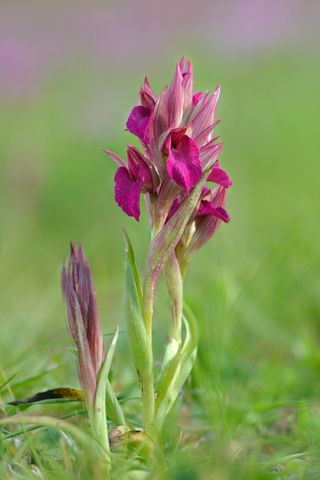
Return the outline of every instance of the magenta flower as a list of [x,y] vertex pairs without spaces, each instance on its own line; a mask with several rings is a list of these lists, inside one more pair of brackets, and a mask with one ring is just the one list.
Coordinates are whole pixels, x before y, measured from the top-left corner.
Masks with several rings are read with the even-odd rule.
[[230,219],[224,207],[225,205],[227,187],[218,185],[211,191],[207,186],[203,190],[199,207],[197,212],[192,222],[188,226],[185,233],[181,238],[178,248],[179,263],[183,275],[184,275],[187,267],[193,257],[196,253],[204,244],[208,242],[217,230],[222,221],[229,224]]
[[214,182],[218,184],[227,188],[232,185],[232,183],[229,177],[225,171],[219,167],[219,162],[217,161],[212,171],[207,180],[210,181]]
[[128,130],[139,138],[141,142],[145,143],[149,143],[149,136],[148,129],[150,121],[150,116],[151,118],[150,112],[147,107],[139,106],[135,106],[130,115],[126,124]]
[[167,158],[167,171],[169,175],[176,183],[178,185],[184,188],[188,195],[190,190],[200,178],[202,174],[202,170],[199,158],[199,149],[194,141],[186,135],[183,135],[181,139],[178,143],[174,144],[170,141],[169,154]]
[[137,149],[134,146],[128,145],[127,156],[128,163],[124,162],[120,157],[115,156],[112,152],[106,151],[116,162],[119,166],[114,178],[116,184],[115,187],[115,199],[118,204],[128,216],[133,216],[138,222],[140,215],[140,193],[153,193],[159,185],[159,178],[153,167],[148,161],[146,157]]
[[151,224],[158,230],[164,226],[170,209],[173,203],[177,204],[195,186],[205,172],[212,170],[207,180],[227,188],[232,184],[226,172],[219,167],[217,162],[223,145],[217,142],[218,137],[213,138],[213,131],[218,122],[214,120],[221,87],[217,87],[213,94],[199,92],[193,93],[193,73],[190,59],[186,65],[183,58],[177,65],[170,88],[165,87],[158,98],[154,93],[147,78],[139,93],[137,106],[132,109],[126,125],[128,130],[139,138],[144,154],[129,146],[127,163],[111,152],[106,151],[119,167],[115,176],[115,200],[127,215],[132,216],[138,221],[140,217],[140,205],[139,201],[141,193],[145,194]]

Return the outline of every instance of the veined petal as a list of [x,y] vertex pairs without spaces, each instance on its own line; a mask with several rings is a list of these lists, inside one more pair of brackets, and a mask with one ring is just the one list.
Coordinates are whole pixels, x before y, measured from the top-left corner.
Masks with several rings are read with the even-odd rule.
[[104,150],[116,164],[119,167],[123,167],[127,168],[127,164],[126,163],[122,158],[110,151],[106,150]]
[[148,81],[147,77],[146,76],[145,81],[144,88],[141,88],[138,97],[138,106],[139,104],[142,106],[148,108],[149,112],[153,112],[155,104],[157,100],[156,96],[152,90]]
[[[194,134],[194,137],[196,137],[205,129],[214,122],[215,115],[218,101],[220,93],[220,85],[218,85],[212,96],[206,101],[204,102],[202,107],[198,114],[194,117],[192,121]],[[198,105],[201,103],[199,101]]]
[[141,88],[139,93],[139,97],[138,97],[141,104],[141,106],[145,107],[151,112],[153,111],[155,104],[155,102],[152,97]]
[[208,187],[204,187],[201,194],[201,200],[205,199],[205,197],[209,197],[207,196],[211,195],[211,191]]
[[198,136],[193,138],[196,143],[197,144],[199,149],[204,146],[208,144],[207,143],[212,141],[212,134],[213,130],[221,121],[220,119],[213,124],[207,127],[207,128],[200,132]]
[[212,144],[214,145],[209,144],[206,145],[200,149],[200,160],[203,171],[205,171],[209,169],[215,165],[218,160],[220,154],[223,147],[223,143],[218,143],[220,144]]
[[171,139],[171,145],[174,147],[178,145],[181,141],[184,136],[186,135],[191,138],[192,136],[192,125],[186,125],[188,126],[184,126],[172,129],[170,133]]
[[169,155],[167,159],[167,169],[168,173],[175,182],[186,190],[188,195],[190,190],[200,178],[202,173],[202,170],[199,158],[199,149],[193,140],[189,136],[184,135],[179,143],[174,148],[170,148]]
[[192,103],[190,103],[189,107],[184,113],[183,117],[182,124],[190,124],[193,120],[199,113],[200,112],[207,101],[208,100],[209,92],[206,93],[206,94],[202,96],[202,97],[197,104],[198,105],[194,105],[192,101]]
[[230,179],[228,175],[224,170],[219,167],[219,163],[217,162],[214,167],[208,178],[208,181],[211,181],[216,183],[227,188],[232,185],[232,181]]
[[193,102],[194,106],[196,106],[202,98],[203,94],[202,96],[202,91],[199,92],[193,95]]
[[144,91],[152,98],[155,103],[157,102],[157,97],[153,91],[151,87],[147,77],[145,77],[144,86]]
[[146,146],[145,150],[150,158],[150,162],[152,162],[156,169],[162,181],[166,174],[166,168],[165,163],[162,156],[162,152],[159,149],[158,143],[162,134],[168,130],[168,120],[167,101],[166,96],[167,86],[161,93],[158,99],[153,113],[151,116],[151,121],[149,130],[150,134],[150,145]]
[[182,119],[183,111],[183,100],[182,79],[182,75],[179,64],[177,64],[173,81],[169,89],[167,96],[167,100],[169,119],[169,124],[176,126],[180,125]]
[[221,207],[219,207],[215,208],[213,204],[210,201],[206,200],[202,200],[197,214],[198,217],[201,216],[209,215],[217,217],[221,220],[227,223],[231,220],[230,219],[225,209]]
[[178,209],[180,204],[179,200],[176,198],[173,202],[167,216],[165,223],[169,222],[168,221],[174,214]]
[[143,106],[135,106],[129,116],[128,120],[126,124],[127,128],[130,132],[138,137],[141,141],[145,143],[149,143],[149,135],[148,130],[150,119],[150,112],[148,108]]
[[135,147],[131,145],[128,145],[127,153],[128,167],[131,178],[135,181],[137,181],[141,179],[139,175],[140,163],[140,161],[148,162],[147,158]]
[[180,61],[179,64],[181,72],[184,73],[185,71],[185,63],[184,56],[183,56]]
[[162,133],[164,133],[169,127],[169,118],[167,100],[167,87],[165,87],[161,93],[156,103],[152,118],[151,124],[151,128],[152,128],[155,141],[157,142]]
[[182,81],[183,95],[183,108],[185,112],[190,106],[191,104],[196,105],[193,101],[194,96],[193,93],[193,74],[192,65],[190,60],[188,60],[187,65],[186,71],[185,72],[185,67],[181,68],[181,64],[180,66],[182,73],[182,77],[183,77]]
[[142,157],[139,162],[139,177],[142,182],[142,187],[141,192],[144,193],[154,193],[160,183],[160,180],[152,165],[148,164]]
[[115,188],[115,199],[117,203],[128,216],[133,216],[139,222],[140,211],[139,202],[142,185],[141,181],[136,182],[131,178],[127,169],[121,166],[117,171],[115,175],[114,179],[116,183]]

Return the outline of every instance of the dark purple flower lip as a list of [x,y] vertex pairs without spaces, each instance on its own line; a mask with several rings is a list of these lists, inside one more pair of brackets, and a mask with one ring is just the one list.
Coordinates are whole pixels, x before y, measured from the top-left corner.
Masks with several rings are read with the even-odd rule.
[[188,195],[191,188],[195,185],[202,175],[202,170],[199,158],[199,150],[195,142],[191,138],[186,135],[183,135],[178,143],[174,146],[170,146],[166,165],[168,174],[177,184],[185,189]]
[[137,106],[133,108],[130,114],[126,124],[127,128],[131,133],[135,135],[144,143],[149,143],[149,139],[148,126],[149,128],[151,114],[148,108],[143,106]]

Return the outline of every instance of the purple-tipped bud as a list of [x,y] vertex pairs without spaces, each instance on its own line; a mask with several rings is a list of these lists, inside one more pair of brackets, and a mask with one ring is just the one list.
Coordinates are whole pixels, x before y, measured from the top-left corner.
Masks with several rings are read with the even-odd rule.
[[78,350],[79,368],[79,373],[80,381],[85,391],[92,399],[95,393],[97,376],[104,359],[104,349],[103,338],[99,318],[96,297],[91,269],[86,259],[80,241],[78,250],[73,242],[71,242],[71,251],[68,270],[65,267],[65,262],[63,262],[61,280],[63,296],[66,302],[68,318],[70,329]]

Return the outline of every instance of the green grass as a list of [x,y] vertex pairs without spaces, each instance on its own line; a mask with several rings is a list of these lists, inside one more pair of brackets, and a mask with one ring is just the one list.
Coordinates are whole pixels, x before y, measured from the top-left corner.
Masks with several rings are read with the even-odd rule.
[[[232,220],[229,225],[222,225],[214,239],[197,254],[188,272],[185,285],[185,298],[198,318],[200,329],[199,354],[191,378],[165,425],[163,437],[168,466],[163,479],[240,480],[317,478],[320,466],[319,370],[320,365],[319,290],[319,151],[318,147],[320,70],[313,58],[298,58],[285,54],[240,64],[229,64],[217,59],[209,63],[199,56],[193,58],[196,90],[214,89],[218,81],[223,86],[217,116],[224,119],[218,128],[224,144],[220,165],[229,172],[234,184],[227,199],[227,208]],[[9,416],[14,410],[6,404],[12,397],[19,398],[57,386],[78,386],[74,359],[69,350],[72,345],[66,330],[60,290],[60,271],[63,257],[68,254],[70,239],[81,239],[94,274],[101,317],[105,333],[112,332],[117,321],[122,329],[122,287],[124,254],[121,225],[125,226],[133,242],[139,267],[143,270],[149,236],[146,214],[139,224],[126,217],[113,201],[114,166],[101,150],[107,148],[124,156],[126,143],[133,140],[123,130],[126,116],[134,102],[145,73],[157,92],[172,77],[173,63],[157,71],[133,73],[132,79],[122,80],[115,94],[119,103],[113,127],[119,134],[87,134],[72,109],[91,83],[97,84],[100,73],[76,72],[49,87],[32,102],[6,107],[0,120],[0,128],[3,133],[1,191],[1,263],[0,408]],[[99,467],[89,452],[85,457],[75,443],[58,432],[41,428],[0,443],[1,479],[28,478],[62,479],[99,478]],[[113,383],[130,418],[139,424],[138,393],[124,334],[120,336],[113,372]],[[160,362],[170,309],[161,277],[156,292],[154,335],[155,360]],[[75,414],[76,421],[84,422],[81,403],[30,406],[31,413],[61,416]],[[114,461],[114,478],[129,478],[124,459],[119,455]],[[106,77],[105,94],[114,86],[116,79]],[[142,468],[138,460],[133,458],[131,468]],[[114,103],[104,114],[112,118]],[[142,467],[152,472],[154,467],[146,462]],[[14,433],[15,429],[6,428],[2,434]],[[123,101],[120,95],[121,87],[125,92]]]

